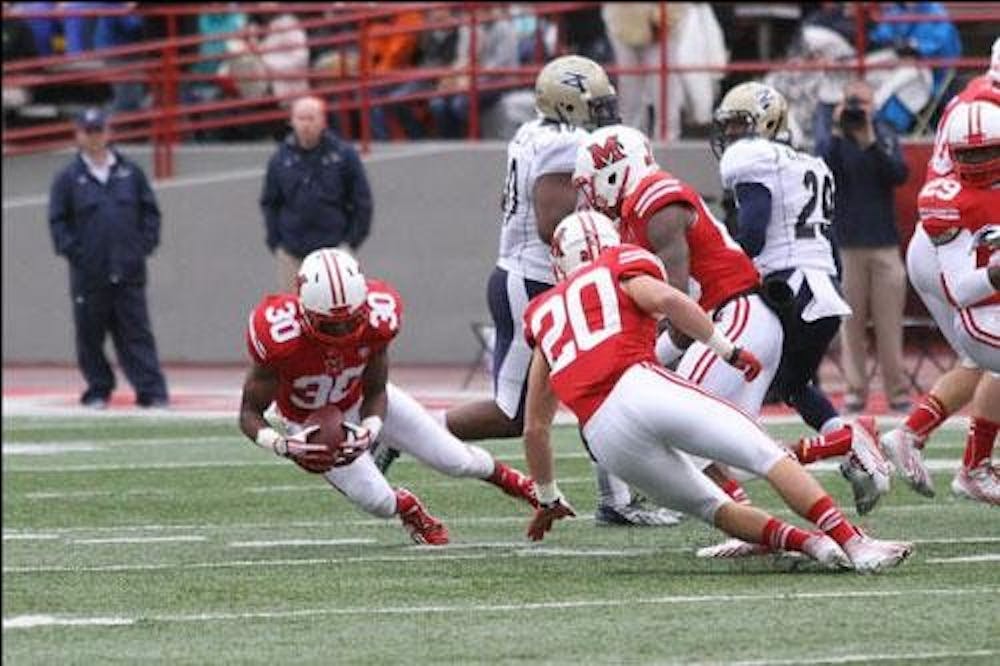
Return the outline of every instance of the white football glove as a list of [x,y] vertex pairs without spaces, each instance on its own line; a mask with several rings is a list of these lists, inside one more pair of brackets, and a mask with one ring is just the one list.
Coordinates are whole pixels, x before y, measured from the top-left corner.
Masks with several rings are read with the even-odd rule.
[[346,434],[346,439],[341,445],[335,457],[335,466],[343,466],[352,462],[365,451],[369,449],[377,438],[382,426],[382,419],[377,416],[369,416],[362,420],[360,425],[344,421],[342,426]]

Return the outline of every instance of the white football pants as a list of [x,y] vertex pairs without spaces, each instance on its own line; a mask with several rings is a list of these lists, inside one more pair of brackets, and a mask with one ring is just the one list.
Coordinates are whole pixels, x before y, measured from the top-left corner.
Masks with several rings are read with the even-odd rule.
[[763,477],[787,454],[760,428],[752,416],[677,375],[652,363],[641,363],[633,366],[620,378],[604,402],[582,428],[590,453],[600,465],[641,491],[656,504],[696,516],[712,525],[718,508],[732,499],[702,473],[689,454],[721,462]]
[[[494,459],[488,452],[476,446],[465,444],[453,436],[439,423],[411,396],[390,382],[386,385],[387,399],[387,412],[379,439],[396,449],[410,454],[425,464],[446,475],[456,477],[488,478],[494,472]],[[365,452],[349,465],[333,468],[323,475],[328,482],[357,506],[367,512],[387,519],[396,513],[396,502],[394,490],[376,466],[370,453]],[[357,424],[360,420],[360,401],[344,413],[345,420]],[[287,422],[287,431],[291,435],[303,429],[301,424]]]
[[1000,331],[1000,308],[993,306],[958,310],[949,300],[941,282],[941,268],[936,250],[922,226],[918,224],[908,246],[906,257],[907,271],[911,282],[941,331],[965,368],[989,368],[991,363],[1000,363],[1000,348],[983,341],[977,331]]

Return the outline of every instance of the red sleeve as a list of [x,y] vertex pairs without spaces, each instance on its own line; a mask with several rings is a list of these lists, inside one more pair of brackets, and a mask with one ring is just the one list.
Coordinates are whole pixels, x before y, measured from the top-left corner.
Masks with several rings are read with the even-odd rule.
[[614,273],[619,280],[644,275],[666,282],[667,276],[665,268],[661,260],[650,252],[637,246],[625,244],[616,248],[617,255],[614,262]]
[[269,365],[292,353],[303,333],[297,300],[291,295],[268,295],[258,304],[250,314],[245,338],[249,355],[258,364]]

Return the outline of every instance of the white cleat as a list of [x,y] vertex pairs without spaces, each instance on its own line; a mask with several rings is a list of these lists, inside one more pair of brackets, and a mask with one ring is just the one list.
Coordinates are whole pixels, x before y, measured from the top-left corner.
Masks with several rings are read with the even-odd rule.
[[921,450],[916,446],[918,439],[915,435],[905,428],[896,428],[885,434],[880,441],[882,448],[900,475],[915,492],[926,497],[934,497],[935,493],[932,478],[923,460]]
[[803,544],[803,552],[821,565],[828,569],[851,569],[853,564],[837,543],[827,535],[820,533],[816,533]]
[[995,506],[1000,505],[1000,476],[990,460],[986,459],[970,470],[961,467],[951,483],[951,493],[957,497],[981,502]]
[[634,501],[629,504],[621,507],[616,507],[604,504],[598,506],[595,512],[595,523],[599,526],[663,527],[669,527],[678,525],[684,515],[661,507],[647,507],[640,501]]
[[736,538],[731,538],[723,542],[714,546],[705,547],[701,548],[696,551],[696,557],[700,558],[721,559],[731,559],[769,555],[773,553],[772,549],[767,546],[760,544],[746,542]]
[[897,566],[913,552],[914,544],[907,542],[883,541],[870,538],[862,534],[858,534],[845,543],[843,549],[850,560],[852,568],[860,574],[876,573]]
[[852,449],[845,460],[840,466],[841,473],[851,483],[857,511],[861,515],[867,514],[874,508],[881,496],[889,492],[890,484],[891,466],[881,451],[878,441],[878,431],[873,418],[866,416],[857,418],[852,425]]

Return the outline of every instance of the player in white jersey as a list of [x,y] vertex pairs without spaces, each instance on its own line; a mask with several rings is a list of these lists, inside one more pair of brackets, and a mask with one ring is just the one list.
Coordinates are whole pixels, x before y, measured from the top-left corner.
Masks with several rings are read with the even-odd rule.
[[[587,130],[618,122],[617,96],[605,71],[596,62],[574,54],[550,61],[537,76],[535,93],[538,117],[522,124],[508,145],[506,175],[503,191],[498,262],[488,280],[487,299],[496,333],[493,366],[494,399],[463,404],[448,410],[444,417],[448,430],[463,441],[521,436],[531,350],[526,343],[523,328],[523,312],[531,299],[550,288],[555,282],[550,255],[550,239],[558,222],[577,208],[577,195],[571,181],[578,145],[587,134]],[[608,524],[660,525],[675,524],[678,518],[664,510],[648,510],[634,502],[627,484],[596,469],[600,497],[597,521]]]
[[[734,192],[738,207],[739,230],[737,239],[763,276],[765,297],[781,317],[785,334],[781,363],[773,384],[781,398],[796,409],[810,426],[826,435],[846,426],[825,394],[812,381],[842,318],[852,311],[841,296],[833,247],[828,237],[834,206],[834,178],[825,162],[775,139],[786,131],[787,102],[773,87],[750,81],[728,91],[716,111],[713,149],[720,158],[720,171],[723,187]],[[844,461],[840,469],[852,483],[859,512],[867,513],[889,485],[872,483],[871,476]]]

